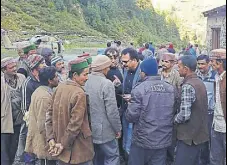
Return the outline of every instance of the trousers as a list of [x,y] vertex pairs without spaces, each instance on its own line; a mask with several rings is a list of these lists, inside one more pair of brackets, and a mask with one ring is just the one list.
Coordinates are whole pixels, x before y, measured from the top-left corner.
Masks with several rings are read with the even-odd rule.
[[12,127],[14,128],[14,132],[13,134],[9,133],[1,133],[1,164],[4,165],[12,165],[14,161],[17,149],[19,138],[20,131],[21,125],[19,125]]
[[215,131],[212,127],[211,134],[211,144],[210,161],[210,165],[225,165],[226,151],[226,133],[216,132],[218,131]]
[[182,141],[180,139],[177,143],[177,144],[176,156],[175,165],[197,165],[199,164],[199,160],[200,152],[201,149],[204,144],[205,143],[197,145],[193,144],[192,145],[188,145]]
[[120,159],[118,143],[116,139],[115,139],[111,141],[103,144],[94,144],[95,155],[94,160],[94,165],[120,165]]
[[136,146],[138,145],[132,144],[130,152],[129,157],[128,165],[166,165],[166,162],[167,148],[159,149],[146,149]]

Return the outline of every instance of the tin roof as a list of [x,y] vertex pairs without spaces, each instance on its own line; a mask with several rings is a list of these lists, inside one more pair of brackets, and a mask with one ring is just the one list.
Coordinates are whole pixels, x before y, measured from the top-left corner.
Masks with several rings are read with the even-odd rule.
[[226,15],[226,5],[222,5],[224,6],[220,6],[207,11],[203,12],[203,14],[206,18],[207,17],[214,14],[222,13]]

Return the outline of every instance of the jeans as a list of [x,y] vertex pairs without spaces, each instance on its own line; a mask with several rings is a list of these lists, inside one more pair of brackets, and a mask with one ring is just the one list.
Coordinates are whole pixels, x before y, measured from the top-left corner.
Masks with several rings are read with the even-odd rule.
[[210,161],[210,165],[225,165],[226,151],[226,133],[222,133],[215,131],[212,127],[211,133],[212,137],[211,135],[211,144]]
[[1,164],[4,165],[12,165],[14,161],[17,149],[19,137],[21,125],[18,125],[13,127],[14,128],[14,132],[13,134],[9,133],[1,133]]
[[196,144],[188,145],[182,141],[180,139],[177,143],[176,157],[175,164],[173,165],[197,165],[199,164],[199,160],[200,152],[201,149],[204,144],[205,143],[201,144],[195,145]]
[[18,157],[20,162],[25,162],[29,164],[29,163],[31,164],[35,164],[31,162],[35,162],[36,159],[34,154],[29,154],[24,152],[25,148],[27,135],[28,131],[28,127],[27,127],[25,122],[24,122],[21,127],[19,138],[19,141],[17,151],[17,157]]
[[124,112],[122,117],[123,131],[123,148],[125,152],[127,152],[128,155],[130,153],[131,141],[132,139],[133,125],[132,123],[128,123],[128,122],[125,117],[125,113]]
[[210,148],[211,142],[210,144],[211,140],[211,132],[213,120],[213,112],[212,114],[208,114],[208,128],[210,140],[207,142],[205,142],[201,150],[200,157],[200,164],[198,165],[209,165],[210,161]]
[[17,152],[17,157],[18,157],[20,161],[24,161],[24,152],[26,143],[26,139],[28,130],[28,127],[26,127],[25,121],[21,126],[19,138],[19,140]]
[[129,157],[128,165],[166,165],[166,162],[167,148],[159,149],[146,149],[136,146],[138,145],[132,144]]
[[94,160],[94,165],[120,165],[120,160],[118,144],[116,139],[115,139],[111,141],[103,144],[94,144],[95,155]]

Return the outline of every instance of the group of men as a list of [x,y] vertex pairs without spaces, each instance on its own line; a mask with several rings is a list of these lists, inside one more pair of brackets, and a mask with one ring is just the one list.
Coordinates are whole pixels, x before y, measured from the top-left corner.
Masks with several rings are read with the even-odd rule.
[[[102,55],[98,55],[93,59],[87,54],[80,56],[69,62],[67,78],[65,80],[62,71],[64,63],[61,57],[44,58],[31,48],[26,47],[20,51],[24,59],[22,63],[27,67],[24,71],[27,75],[27,79],[24,74],[18,73],[17,61],[9,56],[1,60],[1,154],[1,165],[12,165],[16,153],[27,164],[35,164],[38,158],[42,165],[46,164],[53,165],[57,164],[62,165],[120,165],[120,159],[122,155],[127,165],[164,165],[168,164],[185,165],[224,165],[226,148],[226,60],[226,49],[218,49],[211,51],[209,55],[200,55],[197,59],[191,55],[186,55],[177,60],[174,54],[167,52],[163,52],[159,62],[152,56],[140,61],[138,53],[134,48],[126,48],[120,52],[114,47],[108,47]],[[50,60],[48,64],[45,60]]]

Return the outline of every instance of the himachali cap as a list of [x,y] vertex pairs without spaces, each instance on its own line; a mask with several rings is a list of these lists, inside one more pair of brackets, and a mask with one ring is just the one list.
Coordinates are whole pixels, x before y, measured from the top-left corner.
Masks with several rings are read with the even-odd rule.
[[32,69],[39,65],[43,60],[44,62],[44,58],[40,55],[36,54],[33,54],[29,56],[27,60],[27,65],[28,65],[30,69]]
[[211,61],[213,58],[214,60],[217,59],[226,59],[226,49],[215,49],[211,51],[210,53],[210,57]]
[[30,52],[28,51],[35,50],[36,50],[36,46],[33,44],[30,45],[23,48],[24,54],[28,54]]
[[175,61],[176,59],[175,55],[171,53],[165,53],[162,55],[162,59],[160,60],[169,61]]
[[83,58],[83,59],[87,60],[88,65],[90,65],[92,62],[92,58],[89,53],[85,53],[83,54],[78,56],[79,58]]
[[88,68],[88,64],[86,60],[82,58],[78,58],[69,62],[68,67],[69,71],[74,72],[78,71],[82,69]]
[[3,68],[9,64],[16,62],[16,60],[12,57],[7,57],[1,60],[1,70]]

